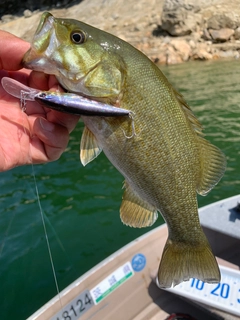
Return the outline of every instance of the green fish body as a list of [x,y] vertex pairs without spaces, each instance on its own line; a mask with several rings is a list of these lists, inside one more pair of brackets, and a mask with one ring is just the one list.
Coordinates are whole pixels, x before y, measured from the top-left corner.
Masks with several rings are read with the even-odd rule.
[[32,47],[25,55],[24,60],[25,67],[55,75],[63,87],[70,91],[131,111],[130,117],[82,117],[85,127],[81,141],[80,159],[84,165],[91,161],[103,150],[107,157],[125,178],[125,187],[120,212],[121,222],[133,227],[143,227],[150,226],[157,220],[158,210],[162,214],[168,226],[169,234],[159,267],[158,278],[160,286],[169,287],[193,277],[209,283],[220,282],[219,268],[199,222],[196,193],[203,195],[207,194],[221,178],[225,170],[226,162],[225,157],[220,150],[203,138],[202,128],[181,95],[177,93],[156,65],[131,45],[112,35],[76,20],[54,18],[50,13],[44,13],[35,35]]

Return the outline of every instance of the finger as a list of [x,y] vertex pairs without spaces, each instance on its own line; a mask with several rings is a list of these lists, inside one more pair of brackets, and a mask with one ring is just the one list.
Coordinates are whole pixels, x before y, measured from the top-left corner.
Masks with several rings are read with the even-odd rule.
[[32,88],[36,88],[40,90],[49,90],[49,75],[42,72],[34,71],[32,71],[29,77],[28,81],[28,85]]
[[33,88],[36,88],[40,90],[49,90],[50,88],[52,89],[59,90],[63,91],[63,89],[61,90],[59,86],[59,83],[55,76],[53,75],[46,74],[42,72],[36,71],[32,71],[29,77],[28,81],[28,85]]
[[[38,72],[34,71],[30,74],[29,81],[29,86],[37,88],[41,90],[50,90],[54,91],[59,90],[57,91],[62,91],[64,90],[60,87],[58,82],[55,76],[51,75],[47,75],[41,72]],[[67,128],[69,133],[73,130],[78,122],[80,117],[76,115],[69,114],[56,111],[46,107],[45,107],[41,109],[45,110],[47,120],[51,122],[57,123]],[[35,103],[32,103],[28,105],[27,109],[27,113],[32,115],[35,111],[36,106]]]
[[70,114],[48,109],[47,115],[46,116],[48,121],[56,123],[66,128],[68,128],[67,129],[69,133],[73,131],[73,130],[76,126],[79,120],[80,116]]
[[48,120],[50,122],[58,124],[64,127],[68,130],[69,133],[73,131],[73,130],[76,126],[79,120],[80,116],[61,112],[45,107],[44,107],[35,101],[27,101],[26,106],[26,114],[30,116],[42,116]]
[[[47,161],[53,161],[58,159],[66,148],[69,140],[69,136],[67,128],[57,124],[50,122],[43,118],[36,118],[33,125],[33,134],[40,140],[32,139],[32,146],[33,150],[32,153],[33,161],[36,163]],[[39,140],[43,143],[39,145]]]
[[18,70],[22,68],[22,61],[23,57],[26,52],[30,47],[30,44],[27,42],[9,33],[4,31],[0,31],[0,69],[11,70]]

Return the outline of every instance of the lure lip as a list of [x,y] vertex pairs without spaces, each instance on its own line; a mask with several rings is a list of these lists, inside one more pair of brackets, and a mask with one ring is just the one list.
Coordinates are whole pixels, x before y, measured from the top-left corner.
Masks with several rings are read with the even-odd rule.
[[40,90],[31,88],[14,79],[7,77],[3,77],[1,81],[1,84],[4,90],[9,94],[17,98],[22,100],[33,101],[36,94],[40,92]]
[[45,107],[62,112],[70,114],[89,116],[116,117],[121,116],[128,116],[132,111],[128,110],[103,103],[74,93],[43,91],[36,89],[31,88],[13,79],[8,77],[4,77],[1,81],[2,86],[6,92],[15,97],[20,99],[21,102],[30,101],[36,101]]

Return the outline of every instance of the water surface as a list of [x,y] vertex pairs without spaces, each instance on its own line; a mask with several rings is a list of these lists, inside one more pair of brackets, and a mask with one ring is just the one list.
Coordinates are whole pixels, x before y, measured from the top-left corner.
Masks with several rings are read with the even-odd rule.
[[[135,229],[122,225],[119,216],[119,209],[121,201],[123,178],[102,153],[95,161],[84,167],[79,163],[79,142],[83,126],[80,124],[72,134],[68,149],[58,161],[44,165],[38,165],[34,166],[42,210],[45,217],[47,231],[60,290],[66,286],[93,266],[130,241],[151,229]],[[57,293],[53,276],[34,183],[31,166],[25,166],[0,174],[0,309],[1,319],[25,319]],[[227,155],[228,167],[225,176],[209,195],[205,197],[198,197],[200,206],[240,193],[240,70],[238,61],[227,61],[223,62],[197,62],[161,68],[176,89],[182,93],[203,125],[207,139],[219,147]],[[164,220],[160,217],[153,227],[160,225]]]

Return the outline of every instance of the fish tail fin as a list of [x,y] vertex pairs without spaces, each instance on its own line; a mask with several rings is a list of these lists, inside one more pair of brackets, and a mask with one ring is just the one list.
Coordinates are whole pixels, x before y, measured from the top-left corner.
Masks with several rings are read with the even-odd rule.
[[216,260],[206,239],[201,245],[177,242],[168,239],[165,246],[159,268],[158,274],[158,278],[159,286],[163,288],[167,288],[179,284],[180,282],[189,280],[191,278],[196,278],[205,282],[212,283],[216,283],[220,282],[220,273],[218,265]]

